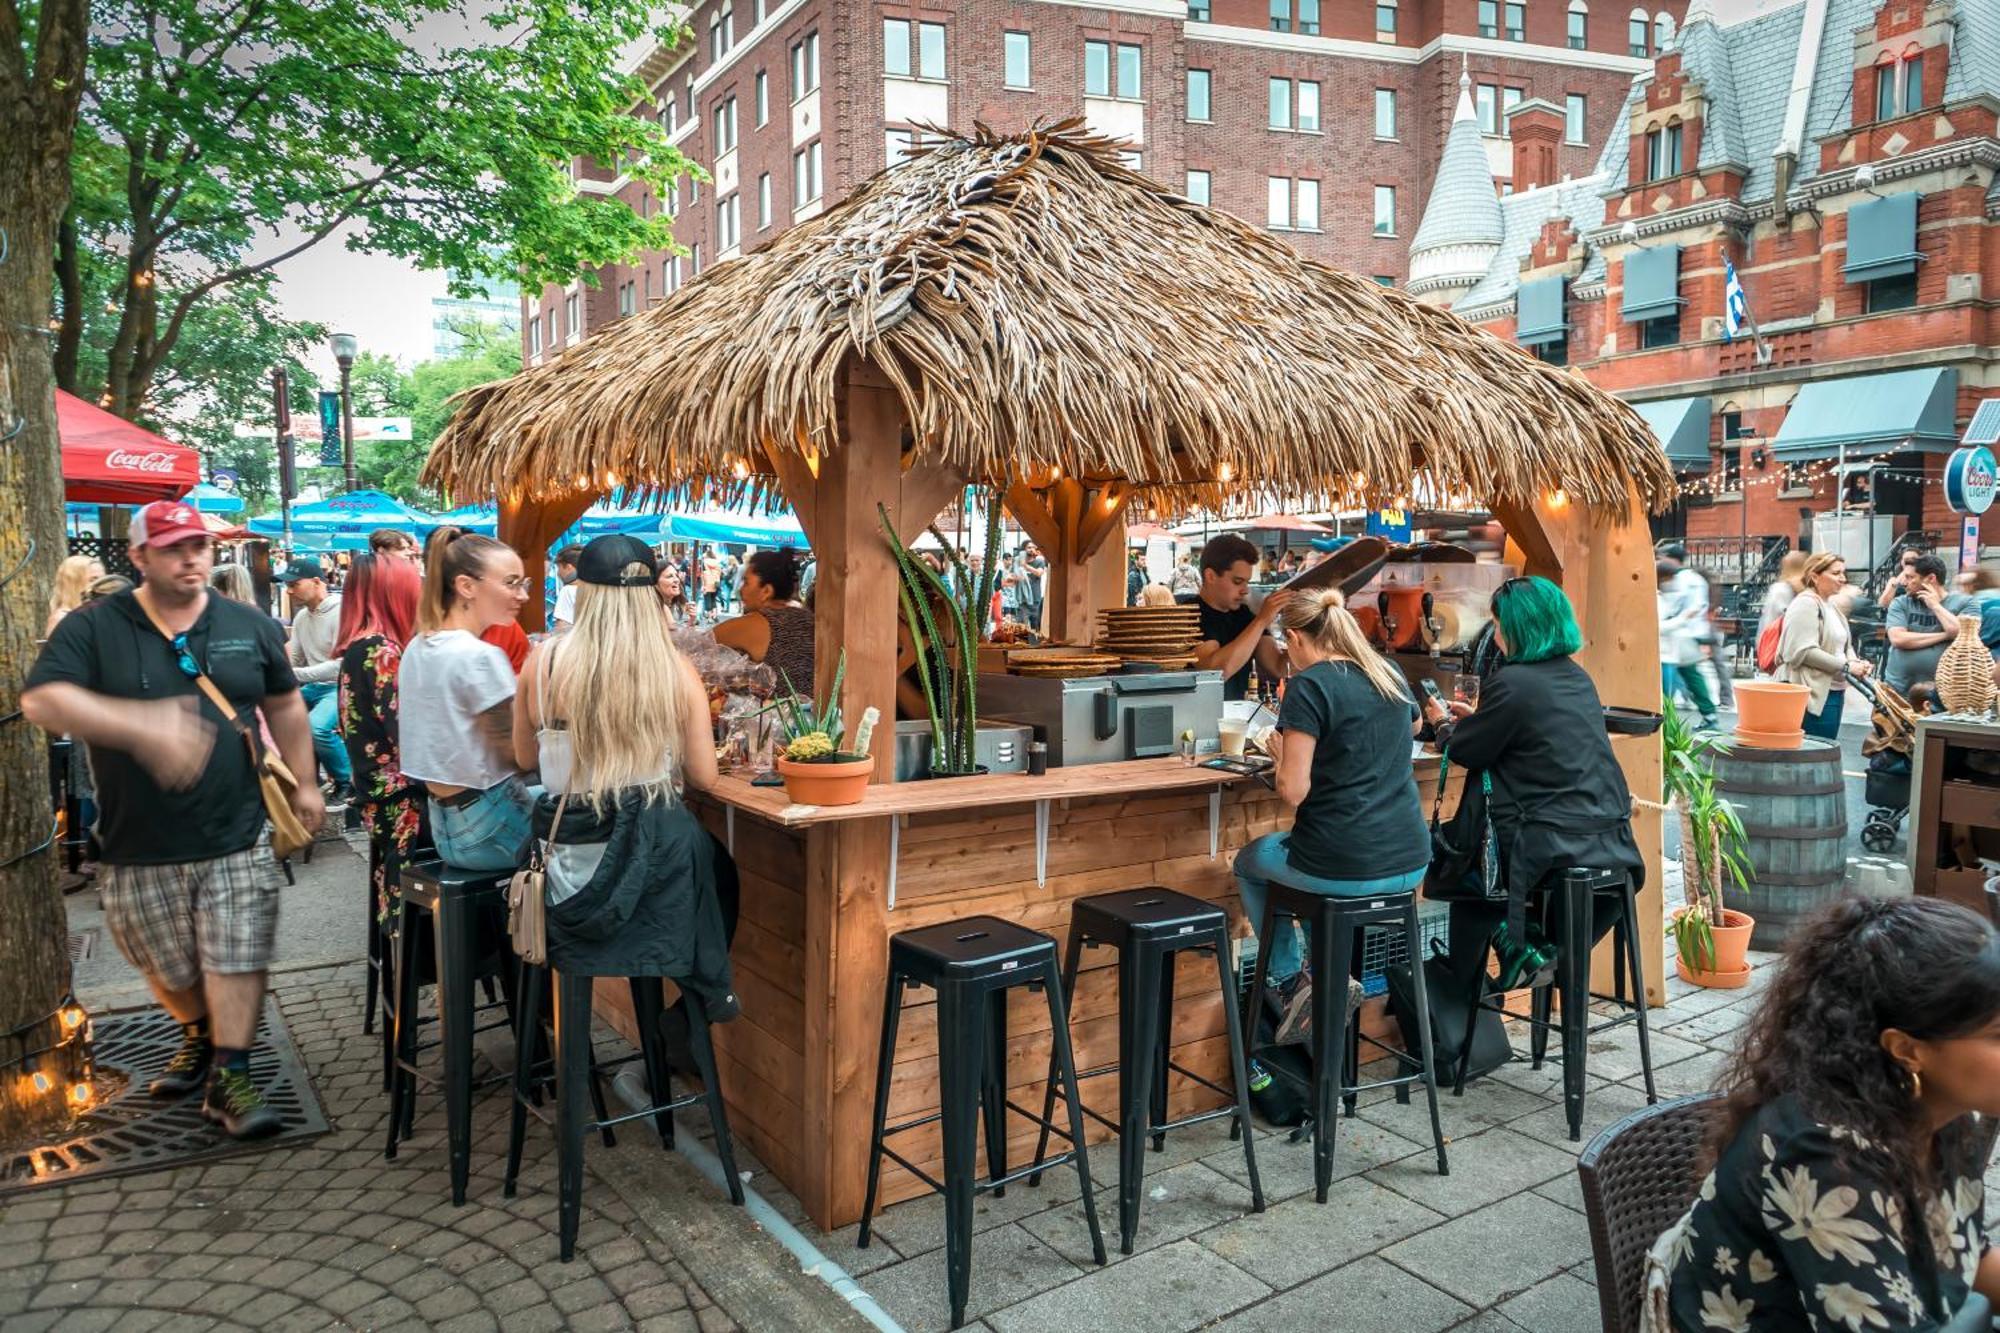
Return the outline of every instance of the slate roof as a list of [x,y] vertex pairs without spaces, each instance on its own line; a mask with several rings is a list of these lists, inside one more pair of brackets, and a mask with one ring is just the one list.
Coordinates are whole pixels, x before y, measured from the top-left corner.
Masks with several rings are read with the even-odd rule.
[[1439,247],[1475,244],[1500,244],[1505,230],[1497,189],[1470,97],[1468,79],[1462,76],[1457,113],[1449,132],[1426,208],[1410,248],[1413,256]]
[[1510,195],[1499,201],[1506,234],[1487,274],[1452,307],[1461,313],[1506,302],[1514,297],[1518,287],[1520,265],[1526,259],[1545,222],[1554,217],[1568,217],[1579,230],[1600,225],[1605,211],[1602,178],[1596,175]]

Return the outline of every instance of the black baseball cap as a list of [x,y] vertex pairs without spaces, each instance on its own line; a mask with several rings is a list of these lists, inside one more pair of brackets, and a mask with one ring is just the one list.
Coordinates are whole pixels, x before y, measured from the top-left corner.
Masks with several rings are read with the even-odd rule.
[[277,575],[275,581],[281,584],[289,584],[308,579],[324,580],[327,576],[317,556],[302,556],[292,561],[283,573]]
[[[596,538],[583,547],[576,561],[578,582],[605,587],[649,587],[658,577],[658,564],[650,547],[638,538],[625,534],[607,534]],[[646,573],[628,575],[623,571],[631,564],[644,564]]]

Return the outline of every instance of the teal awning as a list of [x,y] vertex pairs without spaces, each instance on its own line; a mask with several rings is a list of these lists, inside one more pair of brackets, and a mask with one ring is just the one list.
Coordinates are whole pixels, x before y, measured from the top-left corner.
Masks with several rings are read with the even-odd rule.
[[1841,271],[1848,282],[1860,282],[1913,273],[1922,256],[1916,248],[1917,209],[1920,196],[1914,191],[1864,201],[1847,212],[1846,258]]
[[1677,295],[1681,248],[1676,245],[1658,245],[1631,251],[1623,261],[1622,272],[1623,291],[1621,306],[1622,320],[1637,322],[1675,314],[1685,302]]
[[1701,396],[1634,403],[1634,407],[1651,429],[1667,454],[1670,464],[1676,473],[1705,473],[1711,469],[1710,431],[1711,399]]
[[1523,346],[1534,346],[1567,340],[1568,334],[1565,305],[1566,279],[1558,275],[1522,282],[1517,293],[1517,343]]
[[1771,444],[1775,458],[1790,462],[1879,453],[1907,449],[1946,453],[1956,446],[1957,369],[1932,367],[1809,382],[1801,388]]

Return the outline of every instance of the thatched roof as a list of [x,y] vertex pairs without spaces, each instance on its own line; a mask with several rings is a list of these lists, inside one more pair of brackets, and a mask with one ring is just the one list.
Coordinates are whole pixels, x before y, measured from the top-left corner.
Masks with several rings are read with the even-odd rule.
[[1630,480],[1655,505],[1671,495],[1672,477],[1661,450],[1638,415],[1609,394],[1404,293],[1303,258],[1280,240],[1223,212],[1195,205],[1122,166],[1115,142],[1090,136],[1074,121],[1009,137],[980,128],[869,179],[844,202],[745,257],[716,265],[667,300],[508,380],[471,389],[428,460],[425,479],[457,496],[544,495],[614,484],[660,487],[767,470],[764,447],[825,451],[837,437],[837,391],[852,357],[867,360],[899,390],[919,451],[981,480],[1063,468],[1069,475],[1121,477],[1153,488],[1169,508],[1253,484],[1287,500],[1390,500],[1408,493],[1419,468],[1441,489],[1522,502],[1559,487],[1578,502],[1623,510]]

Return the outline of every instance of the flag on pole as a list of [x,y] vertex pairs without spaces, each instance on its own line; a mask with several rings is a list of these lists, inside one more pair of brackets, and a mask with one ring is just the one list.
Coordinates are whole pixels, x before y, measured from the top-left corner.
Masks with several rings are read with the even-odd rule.
[[1754,333],[1754,326],[1751,322],[1745,293],[1731,259],[1725,254],[1725,303],[1723,333],[1725,342],[1733,342],[1748,323]]

